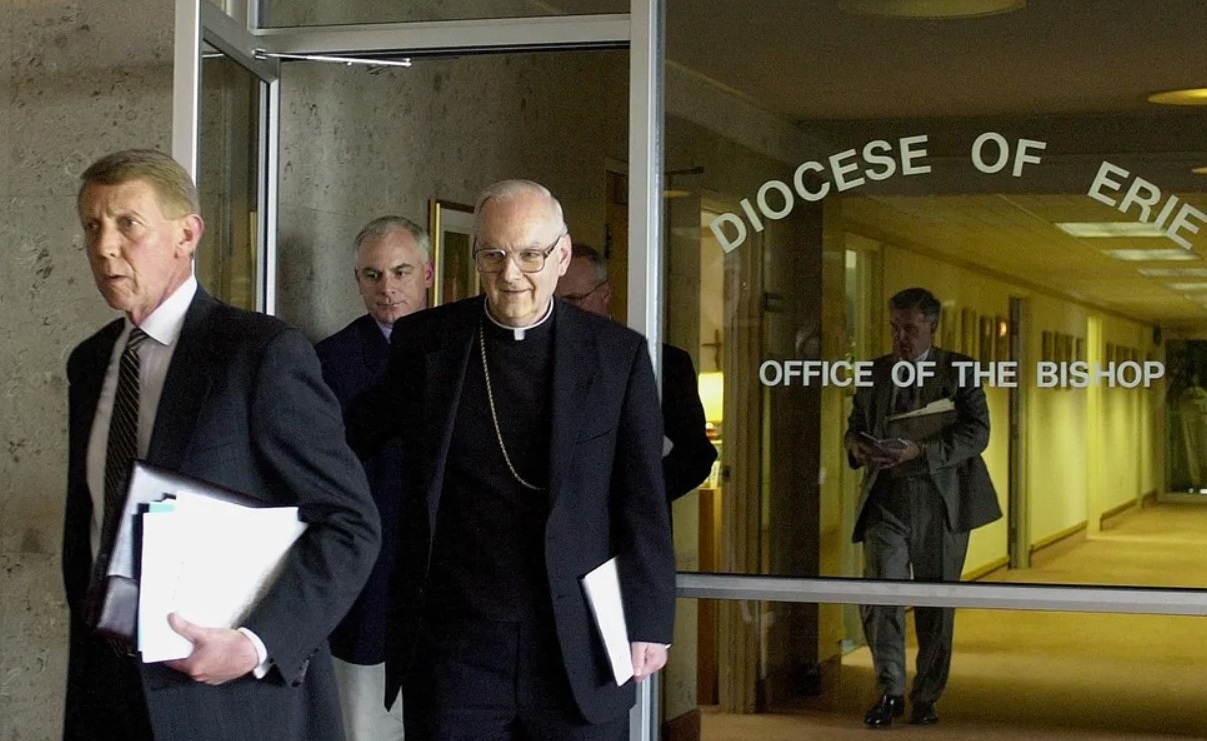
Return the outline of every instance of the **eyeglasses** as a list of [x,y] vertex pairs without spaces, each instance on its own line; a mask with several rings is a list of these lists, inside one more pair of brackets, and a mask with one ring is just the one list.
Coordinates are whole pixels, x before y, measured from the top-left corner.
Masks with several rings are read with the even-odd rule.
[[514,251],[509,251],[498,248],[487,248],[476,251],[473,256],[476,267],[481,273],[496,273],[504,270],[509,259],[513,259],[520,270],[526,273],[535,273],[540,271],[544,268],[547,258],[557,246],[567,232],[562,232],[546,249],[527,248]]
[[566,301],[576,304],[584,301],[606,284],[609,282],[606,279],[596,284],[591,290],[584,293],[576,294],[567,294],[561,295],[561,298]]

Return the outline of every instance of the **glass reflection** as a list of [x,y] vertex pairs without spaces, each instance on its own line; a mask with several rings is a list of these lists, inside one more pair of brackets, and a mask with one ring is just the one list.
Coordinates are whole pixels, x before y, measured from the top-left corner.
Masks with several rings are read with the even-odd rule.
[[[904,288],[924,286],[943,304],[934,345],[969,357],[968,381],[978,371],[991,424],[984,459],[1003,517],[970,532],[963,580],[1207,585],[1203,569],[1160,571],[1144,563],[1154,552],[1186,550],[1203,496],[1187,494],[1202,467],[1192,341],[1207,330],[1206,286],[1207,194],[1202,176],[1204,108],[1150,104],[1149,93],[1181,86],[1185,71],[1207,63],[1207,49],[1191,39],[1186,25],[1207,21],[1207,6],[1183,0],[1156,19],[1144,2],[1040,4],[981,18],[921,21],[846,12],[831,2],[775,3],[749,14],[726,3],[671,0],[668,5],[666,164],[668,172],[667,341],[693,349],[698,369],[719,374],[721,410],[712,422],[722,449],[716,480],[674,507],[682,563],[728,573],[853,576],[864,574],[865,551],[853,542],[862,474],[849,466],[844,436],[853,401],[852,368],[891,351],[888,298]],[[1055,573],[1048,564],[1076,552],[1093,553],[1103,568]],[[835,618],[847,631],[858,625],[849,608]]]
[[629,12],[629,2],[624,0],[438,0],[396,2],[389,0],[346,0],[337,4],[315,0],[304,2],[296,0],[260,0],[261,23],[265,27],[309,26],[352,24],[419,22],[452,20],[517,18],[571,14],[575,15],[621,13]]
[[242,308],[256,310],[259,278],[258,241],[257,237],[260,82],[255,75],[207,44],[203,51],[201,78],[198,161],[199,165],[198,184],[206,230],[196,254],[196,270],[199,279],[216,298]]
[[[928,732],[942,738],[1048,738],[1057,736],[1109,741],[1114,739],[1200,737],[1207,718],[1207,694],[1200,677],[1207,653],[1202,647],[1200,618],[1186,617],[960,609],[957,613],[954,657],[948,691],[936,707],[938,727]],[[710,659],[704,644],[677,638],[665,676],[665,730],[700,722],[702,741],[737,741],[746,739],[863,738],[867,733],[861,718],[874,697],[875,676],[868,648],[839,645],[823,632],[792,643],[769,640],[773,625],[799,607],[781,603],[712,602],[714,609],[750,618],[740,626],[752,639],[725,644]],[[709,601],[682,600],[684,611],[702,610]],[[738,709],[730,701],[747,696],[757,699],[748,709]],[[911,644],[908,651],[911,679],[917,647]],[[839,606],[820,605],[820,612],[834,612]],[[910,716],[908,711],[893,723],[904,725]]]

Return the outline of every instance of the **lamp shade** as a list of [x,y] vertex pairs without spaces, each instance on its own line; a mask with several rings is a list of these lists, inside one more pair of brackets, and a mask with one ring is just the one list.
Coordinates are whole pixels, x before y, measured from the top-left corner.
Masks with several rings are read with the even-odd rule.
[[706,420],[715,423],[721,422],[723,417],[724,399],[724,379],[722,371],[700,373],[698,379],[698,392],[704,408]]

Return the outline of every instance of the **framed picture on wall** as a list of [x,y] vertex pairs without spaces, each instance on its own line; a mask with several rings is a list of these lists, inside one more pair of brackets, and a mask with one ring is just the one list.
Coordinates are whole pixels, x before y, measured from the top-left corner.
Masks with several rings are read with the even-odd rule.
[[969,308],[961,309],[961,352],[974,358],[979,357],[978,334],[979,329],[977,312]]
[[994,322],[995,359],[999,362],[1013,360],[1010,356],[1010,329],[1008,320],[1002,316],[996,316]]
[[433,284],[429,306],[436,306],[476,295],[480,292],[479,278],[473,262],[473,210],[470,206],[440,199],[432,199],[430,203],[429,232],[431,239],[431,257],[434,268]]
[[941,314],[938,336],[940,347],[959,352],[958,338],[959,334],[959,310],[954,307],[943,307]]
[[991,316],[984,316],[979,319],[979,324],[978,353],[975,357],[983,364],[987,364],[992,362],[996,359],[994,355],[996,347],[995,336],[995,319]]

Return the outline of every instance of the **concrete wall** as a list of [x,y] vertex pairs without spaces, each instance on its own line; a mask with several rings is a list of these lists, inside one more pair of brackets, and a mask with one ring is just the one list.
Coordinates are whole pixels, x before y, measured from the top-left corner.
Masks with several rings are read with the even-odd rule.
[[172,3],[141,0],[0,0],[0,195],[0,313],[9,318],[0,329],[0,541],[0,737],[10,741],[46,740],[59,736],[65,663],[66,615],[58,559],[64,491],[66,448],[66,357],[74,345],[115,316],[96,292],[86,263],[74,204],[79,172],[99,155],[128,146],[170,147]]

